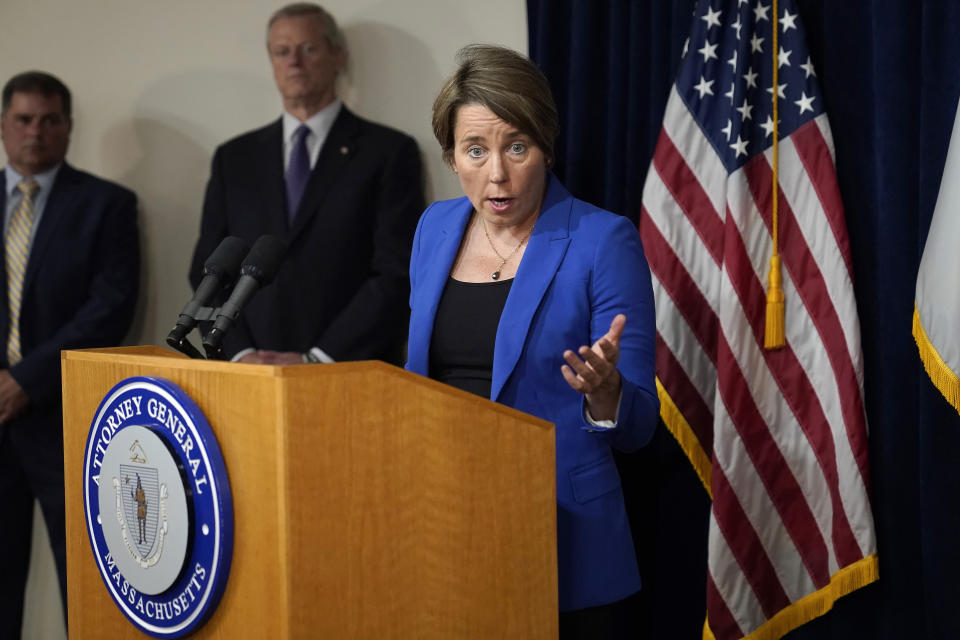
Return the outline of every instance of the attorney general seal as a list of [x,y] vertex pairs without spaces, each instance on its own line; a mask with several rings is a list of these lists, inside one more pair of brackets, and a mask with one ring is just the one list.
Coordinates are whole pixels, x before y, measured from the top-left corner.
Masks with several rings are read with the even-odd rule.
[[137,628],[157,638],[177,638],[193,632],[210,616],[223,594],[231,562],[233,538],[233,511],[228,477],[215,437],[200,409],[178,386],[163,378],[135,377],[121,381],[102,399],[90,427],[84,458],[84,508],[91,547],[106,588],[121,611]]

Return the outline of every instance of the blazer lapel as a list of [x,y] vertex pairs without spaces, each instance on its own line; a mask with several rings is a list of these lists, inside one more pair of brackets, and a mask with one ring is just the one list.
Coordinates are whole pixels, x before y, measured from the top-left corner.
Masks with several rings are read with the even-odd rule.
[[418,347],[408,354],[408,366],[410,370],[426,376],[429,372],[429,349],[437,308],[462,240],[465,228],[472,212],[472,205],[466,197],[456,202],[452,211],[444,214],[445,223],[439,234],[439,239],[436,246],[426,248],[432,254],[428,260],[420,260],[419,264],[425,267],[417,275],[417,300],[410,320],[413,331],[408,344]]
[[298,209],[292,223],[289,240],[293,239],[317,213],[330,190],[331,185],[335,182],[343,169],[350,161],[357,151],[354,143],[360,129],[360,120],[343,105],[324,143]]
[[44,253],[50,245],[51,240],[56,234],[57,229],[61,228],[61,218],[77,198],[77,171],[64,162],[56,176],[42,214],[39,225],[35,231],[30,249],[22,290],[25,296],[35,276]]
[[282,118],[278,120],[263,132],[259,144],[263,152],[256,155],[254,175],[262,186],[263,206],[261,212],[265,219],[265,223],[261,228],[269,229],[270,233],[282,238],[288,233],[286,194],[283,165],[283,135]]
[[534,316],[564,256],[569,243],[569,219],[573,198],[551,173],[548,189],[540,215],[536,223],[507,299],[498,327],[495,344],[491,392],[490,399],[496,401],[519,360]]

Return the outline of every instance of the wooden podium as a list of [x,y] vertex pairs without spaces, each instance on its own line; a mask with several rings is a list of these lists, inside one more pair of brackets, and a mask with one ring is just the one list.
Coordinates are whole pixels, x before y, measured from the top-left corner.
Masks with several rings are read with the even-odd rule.
[[116,607],[101,579],[86,533],[81,480],[85,443],[97,405],[119,380],[142,375],[166,378],[182,388],[199,406],[216,434],[227,467],[234,505],[234,548],[230,576],[220,605],[193,638],[349,638],[402,639],[557,638],[557,584],[554,432],[552,424],[380,362],[283,367],[191,360],[157,346],[62,352],[66,495],[69,631],[72,640],[146,638]]

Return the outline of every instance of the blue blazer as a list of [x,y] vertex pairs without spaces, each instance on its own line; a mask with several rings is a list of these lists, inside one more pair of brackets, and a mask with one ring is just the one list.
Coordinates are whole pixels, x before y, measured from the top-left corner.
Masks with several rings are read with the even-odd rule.
[[[559,610],[572,610],[613,602],[640,589],[640,579],[619,478],[610,447],[630,451],[646,444],[656,427],[659,408],[654,381],[654,307],[650,274],[636,229],[624,218],[577,200],[551,174],[545,199],[504,308],[496,334],[490,399],[553,422],[556,426],[556,458],[559,598]],[[422,214],[415,237],[410,268],[411,304],[407,370],[429,376],[429,351],[436,310],[473,209],[465,197],[434,203]],[[624,383],[616,428],[600,431],[585,420],[583,396],[570,388],[560,373],[563,351],[589,345],[606,333],[616,313],[627,315],[618,366]]]

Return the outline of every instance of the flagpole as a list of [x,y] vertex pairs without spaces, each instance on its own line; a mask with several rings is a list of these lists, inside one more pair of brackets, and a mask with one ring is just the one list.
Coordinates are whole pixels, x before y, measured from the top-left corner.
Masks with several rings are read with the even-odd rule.
[[769,350],[782,348],[785,344],[785,313],[784,294],[782,288],[781,263],[779,255],[778,228],[778,140],[779,136],[778,127],[778,6],[777,0],[772,0],[772,117],[773,121],[772,172],[772,252],[768,277],[764,347]]

